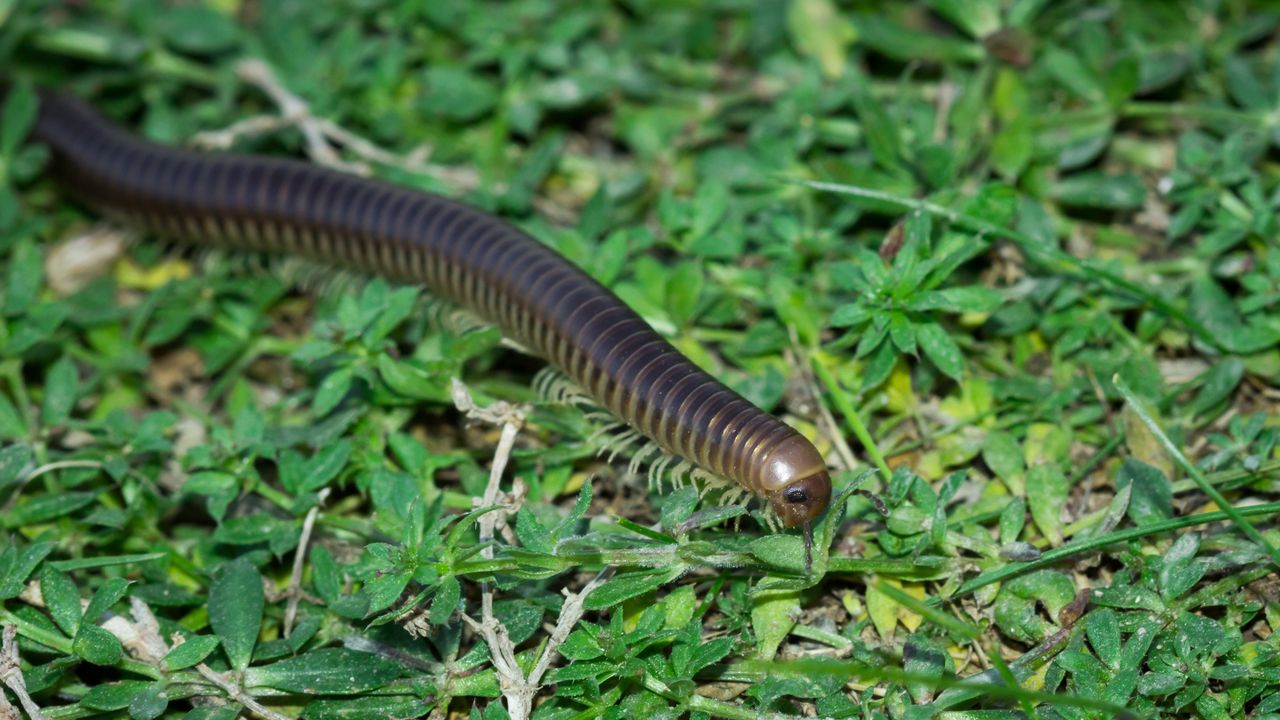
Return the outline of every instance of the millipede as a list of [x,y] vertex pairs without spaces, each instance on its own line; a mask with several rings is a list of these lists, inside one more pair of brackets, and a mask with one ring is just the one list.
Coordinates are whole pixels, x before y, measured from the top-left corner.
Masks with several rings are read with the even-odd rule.
[[563,371],[592,398],[669,453],[734,482],[766,502],[785,526],[804,528],[806,543],[812,543],[812,524],[830,504],[832,483],[822,454],[798,431],[756,406],[691,362],[612,292],[549,247],[497,217],[451,199],[286,158],[199,152],[148,142],[116,126],[79,99],[60,92],[40,90],[38,114],[30,137],[50,148],[50,173],[74,198],[111,219],[182,242],[297,255],[316,261],[383,275],[392,280],[423,285],[433,293],[469,309]]

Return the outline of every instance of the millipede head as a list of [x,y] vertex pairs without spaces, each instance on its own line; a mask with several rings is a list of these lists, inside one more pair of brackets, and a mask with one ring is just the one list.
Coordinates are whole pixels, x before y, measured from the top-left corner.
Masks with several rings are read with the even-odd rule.
[[769,453],[760,482],[760,492],[768,500],[772,509],[787,527],[799,527],[808,525],[816,521],[828,507],[832,492],[831,480],[822,456],[815,447],[801,436],[797,435],[787,439]]

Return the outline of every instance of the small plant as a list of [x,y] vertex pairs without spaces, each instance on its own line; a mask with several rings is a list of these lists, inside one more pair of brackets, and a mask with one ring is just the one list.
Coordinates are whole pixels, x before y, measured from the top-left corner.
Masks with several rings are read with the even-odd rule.
[[989,244],[966,232],[944,232],[935,247],[932,215],[917,210],[892,231],[877,254],[865,248],[855,248],[855,259],[839,267],[835,277],[841,288],[854,292],[857,298],[833,310],[830,325],[847,330],[844,338],[831,345],[832,350],[855,346],[854,357],[867,360],[861,387],[866,390],[884,383],[899,357],[923,354],[939,371],[958,382],[965,376],[963,351],[939,321],[946,315],[989,314],[1001,305],[1002,295],[982,285],[943,287],[947,280],[962,265],[984,251]]

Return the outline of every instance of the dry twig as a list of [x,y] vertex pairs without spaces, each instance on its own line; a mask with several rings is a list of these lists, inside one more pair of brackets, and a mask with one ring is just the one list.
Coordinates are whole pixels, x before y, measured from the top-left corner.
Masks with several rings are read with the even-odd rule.
[[[236,73],[241,79],[259,89],[270,98],[279,110],[279,115],[264,115],[247,118],[220,130],[200,133],[192,141],[200,147],[219,149],[229,148],[242,137],[265,134],[287,128],[296,128],[303,134],[308,156],[317,164],[363,176],[371,174],[370,163],[396,167],[411,173],[432,177],[461,191],[473,189],[481,183],[478,174],[469,168],[455,168],[428,163],[432,148],[424,143],[405,155],[399,155],[332,121],[314,114],[309,103],[287,89],[267,63],[256,59],[247,59],[236,64]],[[359,159],[353,162],[344,159],[334,145],[344,148]]]
[[[18,628],[14,625],[5,625],[3,631],[3,640],[0,646],[0,680],[14,695],[23,709],[32,720],[45,720],[45,716],[27,692],[20,665],[16,637]],[[17,709],[0,692],[0,717],[18,720],[19,716]]]
[[[605,569],[575,594],[563,589],[565,599],[550,637],[530,672],[526,676],[517,661],[515,647],[506,628],[493,614],[493,586],[487,582],[481,583],[481,618],[478,622],[464,612],[462,618],[487,644],[507,707],[507,711],[512,720],[528,720],[543,678],[557,655],[558,649],[583,615],[585,598],[597,587],[608,579],[612,571]],[[501,479],[518,431],[524,420],[524,409],[505,403],[495,403],[486,408],[477,407],[463,384],[454,379],[452,390],[455,405],[470,418],[502,426],[501,434],[484,496],[477,504],[481,507],[499,507],[478,520],[479,535],[483,557],[492,558],[494,554],[492,544],[494,532],[519,505],[505,501],[500,488]]]
[[302,577],[311,534],[320,508],[330,493],[330,488],[324,488],[318,494],[317,504],[308,511],[302,529],[292,568],[289,585],[287,591],[288,600],[283,622],[283,633],[286,638],[290,636],[297,612],[299,601],[303,596],[302,587]]
[[224,691],[229,699],[238,703],[256,715],[267,720],[291,720],[287,717],[266,707],[260,703],[252,696],[246,693],[234,682],[230,678],[231,673],[217,673],[202,662],[196,666],[197,673]]

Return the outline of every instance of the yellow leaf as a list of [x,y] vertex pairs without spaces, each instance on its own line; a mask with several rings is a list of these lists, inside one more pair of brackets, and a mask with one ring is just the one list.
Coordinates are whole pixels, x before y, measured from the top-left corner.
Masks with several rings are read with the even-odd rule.
[[116,280],[123,287],[145,290],[152,290],[173,280],[186,278],[191,275],[191,268],[188,262],[178,259],[162,262],[150,268],[142,268],[126,257],[118,263],[116,269]]
[[943,462],[941,453],[937,451],[932,451],[921,454],[914,468],[915,472],[923,478],[930,481],[939,479],[945,474],[945,466]]
[[[924,617],[900,605],[898,613],[900,621],[909,631],[914,632],[922,624]],[[904,591],[918,600],[924,600],[925,596],[925,589],[923,585],[917,583],[913,583],[902,587]]]
[[976,427],[968,426],[956,432],[937,438],[935,444],[940,457],[940,461],[943,466],[948,468],[967,463],[979,454],[985,439],[985,433]]
[[[949,395],[939,403],[939,407],[943,412],[959,421],[964,421],[989,412],[993,406],[994,394],[988,381],[978,377],[972,377],[961,383],[959,395]],[[979,425],[989,425],[995,422],[994,417],[988,415]]]
[[893,638],[897,622],[897,605],[887,596],[881,593],[872,586],[867,588],[866,597],[866,606],[870,617],[878,633],[884,642],[890,642]]
[[580,491],[582,486],[591,476],[591,472],[582,471],[573,473],[566,483],[561,493],[562,496],[569,495],[575,495]]
[[1038,692],[1044,689],[1046,674],[1052,663],[1045,663],[1040,667],[1038,671],[1025,678],[1021,684],[1022,688],[1029,691]]
[[1070,430],[1063,426],[1050,423],[1034,423],[1028,427],[1026,441],[1024,447],[1024,456],[1025,462],[1028,467],[1048,462],[1059,462],[1065,459],[1070,448],[1072,440],[1072,435]]
[[787,26],[797,52],[815,59],[827,79],[838,79],[844,74],[848,47],[856,38],[856,32],[852,24],[841,15],[832,0],[792,0],[787,10]]
[[910,373],[905,363],[898,362],[891,373],[886,386],[887,407],[891,412],[898,413],[907,412],[916,406],[917,400],[912,388]]
[[[914,631],[923,623],[923,617],[901,605],[872,586],[868,588],[866,595],[866,605],[872,621],[883,640],[890,641],[893,637],[898,621],[909,631]],[[903,585],[898,581],[882,578],[882,582],[897,588],[918,599],[923,599],[925,595],[925,588],[919,584]]]
[[646,610],[654,605],[656,594],[652,591],[627,600],[623,604],[623,626],[625,630],[629,632],[635,629],[642,614]]
[[[1177,468],[1173,460],[1156,437],[1141,420],[1130,405],[1126,404],[1121,412],[1121,418],[1125,433],[1125,443],[1132,457],[1159,469],[1170,480],[1176,479]],[[1147,403],[1146,411],[1159,422],[1161,420],[1158,409]]]
[[860,620],[866,611],[866,607],[858,597],[857,595],[850,591],[845,591],[841,596],[841,603],[847,613],[856,620]]

